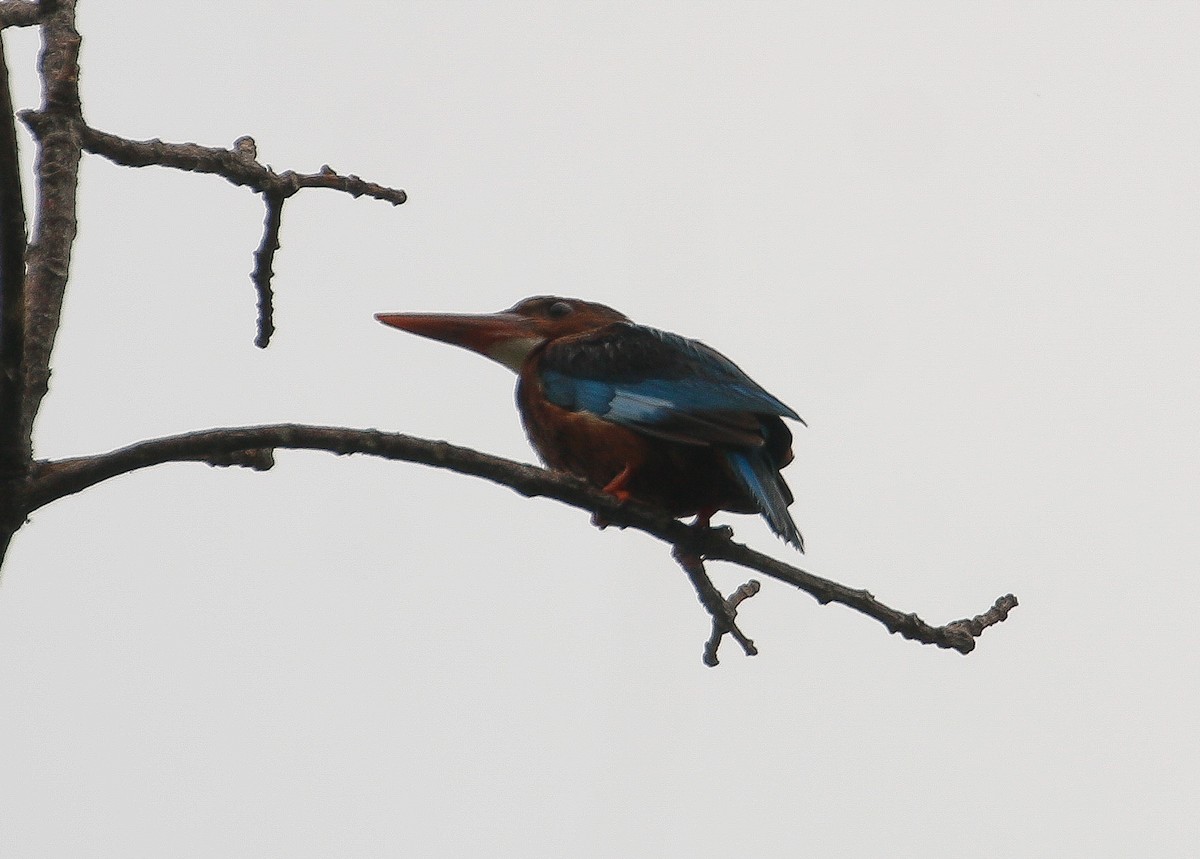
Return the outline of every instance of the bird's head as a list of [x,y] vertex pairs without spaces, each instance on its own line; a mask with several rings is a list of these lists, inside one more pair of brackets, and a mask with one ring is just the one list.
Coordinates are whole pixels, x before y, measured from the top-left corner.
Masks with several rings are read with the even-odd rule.
[[600,329],[616,322],[629,321],[624,315],[604,305],[575,299],[552,296],[535,296],[521,301],[508,310],[490,314],[377,313],[375,318],[387,325],[426,337],[473,350],[518,372],[526,358],[540,345],[551,340]]

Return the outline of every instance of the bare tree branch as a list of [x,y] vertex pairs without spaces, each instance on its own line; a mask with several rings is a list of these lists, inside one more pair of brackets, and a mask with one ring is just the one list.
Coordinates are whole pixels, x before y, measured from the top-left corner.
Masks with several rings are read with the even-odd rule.
[[23,477],[31,459],[30,440],[22,435],[24,391],[23,367],[25,296],[25,253],[27,237],[15,119],[4,46],[0,40],[0,481]]
[[273,314],[273,294],[271,283],[275,252],[281,247],[279,235],[281,226],[284,198],[275,194],[263,193],[266,208],[263,236],[259,247],[255,253],[255,265],[251,275],[258,297],[258,332],[254,344],[260,348],[266,348],[274,331]]
[[246,136],[239,138],[231,149],[207,147],[192,143],[167,143],[157,139],[137,142],[88,127],[83,127],[83,148],[123,166],[140,167],[156,165],[186,171],[219,175],[236,186],[247,186],[261,193],[266,207],[263,236],[255,255],[255,265],[251,275],[258,299],[258,323],[255,344],[263,349],[267,346],[274,331],[273,319],[272,266],[275,252],[280,246],[279,234],[284,202],[303,188],[323,188],[341,191],[355,197],[366,196],[400,206],[408,198],[405,191],[365,181],[356,176],[340,176],[326,164],[315,174],[299,174],[292,171],[277,173],[257,161],[257,147],[253,138]]
[[[738,608],[742,602],[756,595],[761,589],[761,584],[756,580],[751,579],[737,588],[725,601],[726,613],[733,618],[736,618]],[[719,662],[717,652],[721,641],[726,633],[721,628],[714,617],[712,632],[705,646],[703,660],[707,666],[716,666]],[[741,644],[746,655],[756,655],[757,651],[752,641],[747,640]]]
[[[78,86],[80,37],[75,27],[75,0],[47,0],[37,7],[42,21],[42,49],[39,61],[43,98],[40,110],[26,115],[36,117],[34,132],[38,147],[34,170],[38,192],[33,242],[25,256],[26,271],[23,282],[23,318],[19,328],[11,328],[6,320],[4,335],[18,338],[4,347],[3,372],[12,372],[15,348],[21,347],[19,423],[14,429],[11,412],[5,419],[6,428],[0,441],[6,448],[4,456],[8,463],[31,463],[33,423],[48,388],[51,354],[58,328],[77,225],[76,209],[78,169],[80,159],[79,130],[83,124]],[[10,477],[0,508],[0,563],[14,532],[24,522],[14,498],[22,477]],[[5,213],[4,243],[16,242],[16,227]],[[11,255],[3,265],[16,265]],[[12,307],[5,314],[12,319]],[[16,15],[19,7],[9,7]]]
[[[490,480],[530,497],[544,496],[593,513],[615,526],[636,528],[674,546],[678,552],[710,560],[723,560],[757,571],[809,593],[822,604],[836,601],[881,622],[889,631],[920,642],[969,654],[983,630],[1003,620],[1018,601],[1010,594],[998,599],[990,611],[973,619],[934,628],[914,614],[904,614],[879,602],[868,591],[849,588],[782,562],[732,541],[730,528],[695,529],[642,504],[624,503],[572,476],[501,458],[444,442],[379,431],[290,424],[204,430],[140,442],[108,453],[38,464],[23,503],[28,511],[116,476],[142,468],[173,461],[193,461],[220,464],[265,463],[268,452],[280,448],[322,450],[341,455],[356,453],[420,463]],[[715,600],[702,598],[713,617],[728,617],[727,607],[717,609]]]
[[396,205],[404,204],[407,192],[363,180],[355,175],[342,176],[325,164],[317,173],[301,174],[290,170],[278,173],[257,161],[253,138],[241,137],[232,149],[208,147],[192,143],[169,143],[156,139],[138,141],[124,138],[86,126],[83,130],[83,146],[87,151],[104,157],[120,165],[132,167],[161,166],[192,172],[215,174],[238,186],[247,186],[261,193],[271,193],[287,198],[305,188],[321,188],[341,191],[355,197],[366,196]]
[[78,83],[79,75],[78,57],[81,39],[75,28],[75,0],[61,0],[45,7],[42,34],[43,47],[39,63],[43,82],[43,103],[39,111],[23,113],[39,145],[35,165],[38,196],[33,240],[27,256],[25,341],[24,358],[26,396],[22,432],[26,444],[31,437],[34,419],[48,388],[50,358],[58,328],[77,225],[76,206],[82,120]]
[[25,0],[0,0],[0,28],[6,28],[12,26],[29,26],[37,24],[40,20],[42,11],[38,3]]
[[31,439],[23,434],[25,398],[24,360],[25,324],[25,252],[27,236],[14,113],[4,44],[0,39],[0,563],[5,556],[13,535],[24,521],[24,514],[16,504],[19,489],[27,475],[32,459]]
[[747,656],[757,655],[758,651],[754,643],[736,625],[736,609],[741,602],[758,592],[760,585],[755,580],[743,585],[728,599],[724,598],[708,576],[701,556],[683,549],[676,545],[671,553],[688,576],[696,590],[701,603],[712,618],[712,633],[704,649],[703,662],[712,668],[719,664],[717,653],[721,641],[726,634],[731,635],[742,647]]
[[712,632],[703,652],[706,664],[717,665],[717,650],[725,635],[732,636],[750,656],[758,651],[736,623],[739,604],[759,591],[753,579],[725,599],[709,577],[704,561],[721,560],[755,570],[807,592],[823,604],[836,601],[873,618],[906,638],[969,654],[985,629],[1006,619],[1018,600],[1007,594],[981,615],[936,627],[880,603],[867,591],[848,588],[733,542],[730,528],[693,528],[642,505],[622,502],[574,477],[437,441],[378,431],[288,424],[210,430],[144,441],[108,453],[50,462],[33,460],[32,428],[48,387],[51,355],[57,333],[77,226],[78,164],[85,149],[127,167],[158,166],[217,175],[262,194],[265,204],[264,230],[251,275],[258,298],[258,346],[266,346],[274,329],[272,280],[284,202],[303,188],[324,188],[401,205],[406,192],[337,173],[326,165],[314,174],[278,173],[258,161],[254,139],[242,136],[228,149],[122,138],[85,125],[78,90],[80,37],[75,27],[75,0],[0,0],[0,27],[41,23],[43,45],[39,63],[44,95],[40,109],[21,113],[39,145],[34,167],[38,193],[33,243],[27,247],[13,111],[3,52],[0,44],[0,295],[0,564],[11,538],[32,510],[116,476],[165,462],[190,461],[267,470],[274,466],[274,451],[281,448],[364,454],[420,463],[490,480],[528,496],[548,497],[593,513],[594,522],[637,528],[669,544],[712,619]]

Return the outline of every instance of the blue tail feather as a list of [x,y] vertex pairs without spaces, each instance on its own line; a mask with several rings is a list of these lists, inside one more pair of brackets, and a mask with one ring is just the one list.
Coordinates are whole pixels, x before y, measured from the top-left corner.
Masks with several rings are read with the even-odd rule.
[[777,470],[761,451],[730,451],[727,455],[734,472],[754,499],[773,532],[796,547],[800,552],[804,551],[803,538],[788,511],[789,498],[785,495],[786,489],[781,485],[782,479]]

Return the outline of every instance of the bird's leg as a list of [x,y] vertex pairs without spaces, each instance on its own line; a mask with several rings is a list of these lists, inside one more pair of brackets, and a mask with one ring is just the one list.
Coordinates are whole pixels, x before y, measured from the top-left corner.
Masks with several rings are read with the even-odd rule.
[[[711,506],[702,508],[698,511],[695,518],[689,527],[700,533],[707,532],[710,528],[711,517],[717,512],[717,508]],[[688,570],[688,564],[696,565],[703,570],[703,563],[701,554],[697,552],[686,551],[677,547],[675,551],[677,560]]]
[[633,471],[633,463],[627,463],[621,472],[603,487],[603,491],[616,497],[619,502],[623,503],[629,500],[631,495],[626,486],[632,475]]
[[709,506],[698,511],[695,518],[690,526],[700,533],[708,531],[716,531],[727,537],[732,537],[732,529],[725,525],[719,526],[711,526],[711,518],[721,508],[713,506]]
[[[632,497],[626,486],[633,472],[633,464],[628,462],[619,474],[618,474],[603,487],[602,491],[615,497],[619,503],[625,503]],[[604,516],[598,513],[593,513],[592,524],[601,529],[606,528],[610,523]]]

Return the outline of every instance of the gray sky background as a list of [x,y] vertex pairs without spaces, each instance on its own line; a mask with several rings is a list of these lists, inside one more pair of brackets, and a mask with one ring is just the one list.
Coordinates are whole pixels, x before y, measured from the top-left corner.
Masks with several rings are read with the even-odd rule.
[[[190,428],[292,420],[403,430],[530,461],[503,367],[375,324],[378,310],[496,310],[537,292],[584,296],[716,346],[806,418],[788,475],[810,554],[798,557],[751,517],[726,516],[743,540],[938,623],[979,612],[1011,590],[1022,606],[967,658],[893,638],[878,624],[770,582],[741,614],[762,655],[749,660],[727,645],[715,671],[699,661],[709,622],[664,546],[638,534],[594,530],[585,513],[416,465],[283,452],[271,474],[177,464],[118,479],[38,512],[13,545],[0,587],[0,849],[6,857],[749,856],[1192,856],[1200,834],[1200,665],[1192,616],[1199,599],[1200,3],[777,4],[162,3],[82,3],[84,114],[94,126],[128,136],[226,145],[248,133],[276,169],[314,170],[324,163],[410,192],[402,208],[312,190],[288,202],[276,272],[278,334],[266,353],[253,348],[254,297],[247,276],[263,219],[259,199],[216,178],[84,161],[78,244],[52,381],[36,434],[40,456],[78,455]],[[20,105],[36,104],[34,33],[6,32]],[[735,569],[713,568],[725,591],[748,577]]]

